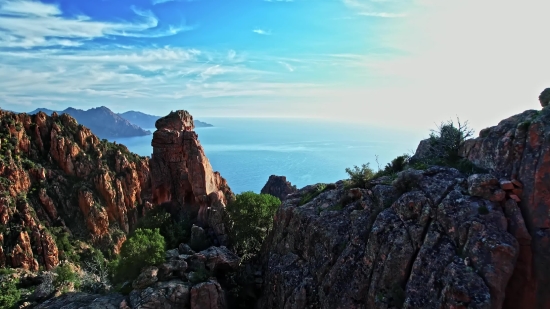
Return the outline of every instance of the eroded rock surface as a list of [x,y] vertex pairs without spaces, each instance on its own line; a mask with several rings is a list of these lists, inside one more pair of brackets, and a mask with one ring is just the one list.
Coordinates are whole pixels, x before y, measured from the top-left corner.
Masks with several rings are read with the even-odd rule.
[[[273,231],[269,238],[263,257],[265,274],[262,297],[257,305],[261,308],[501,308],[506,296],[506,288],[514,270],[519,252],[518,240],[508,230],[508,219],[521,226],[521,221],[513,211],[503,212],[504,201],[494,201],[469,194],[468,182],[466,176],[451,168],[434,167],[424,171],[402,173],[416,175],[414,185],[405,186],[396,181],[394,186],[380,184],[370,189],[344,189],[343,183],[337,183],[336,189],[326,190],[305,205],[299,206],[302,196],[308,192],[307,187],[287,197],[276,215]],[[408,176],[397,179],[413,179]],[[353,190],[361,193],[349,194]]]
[[171,112],[168,116],[159,119],[156,123],[157,130],[153,133],[153,154],[151,160],[151,177],[153,193],[153,202],[157,204],[170,203],[196,214],[200,222],[212,228],[218,237],[220,243],[225,243],[227,232],[223,222],[221,213],[232,193],[228,186],[226,181],[218,172],[214,172],[198,140],[198,136],[194,131],[193,117],[186,111]]
[[[540,111],[530,110],[501,121],[498,125],[482,130],[478,138],[469,140],[465,144],[462,150],[463,155],[474,163],[490,170],[497,175],[511,179],[515,187],[512,192],[508,194],[517,204],[509,203],[505,209],[513,217],[520,217],[513,214],[522,214],[524,218],[518,218],[511,220],[509,226],[511,233],[518,235],[520,243],[520,252],[516,269],[508,287],[508,298],[505,303],[505,308],[550,308],[550,145],[550,108],[544,108]],[[542,106],[548,105],[548,88],[540,96]],[[524,220],[528,233],[518,226]]]

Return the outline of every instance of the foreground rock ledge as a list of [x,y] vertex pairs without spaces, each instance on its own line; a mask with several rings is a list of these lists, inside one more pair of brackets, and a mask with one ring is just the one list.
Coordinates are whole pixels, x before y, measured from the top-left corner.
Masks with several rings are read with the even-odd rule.
[[520,248],[516,236],[509,232],[509,221],[520,222],[517,217],[520,213],[505,213],[502,208],[508,200],[497,202],[469,194],[468,189],[472,187],[467,178],[455,169],[434,167],[424,171],[409,170],[401,173],[415,174],[416,181],[406,192],[398,192],[393,185],[380,184],[370,189],[345,189],[342,182],[325,191],[308,203],[300,206],[303,195],[318,189],[314,186],[309,186],[287,197],[276,215],[274,229],[268,240],[263,258],[266,276],[263,293],[257,308],[497,308],[501,308],[505,302],[507,284],[513,273]]

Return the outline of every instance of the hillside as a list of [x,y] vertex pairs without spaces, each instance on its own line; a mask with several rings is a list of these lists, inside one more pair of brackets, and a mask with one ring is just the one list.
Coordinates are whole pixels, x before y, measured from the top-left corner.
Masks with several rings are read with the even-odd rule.
[[[120,116],[128,120],[132,123],[137,125],[142,128],[155,128],[155,122],[162,117],[146,114],[141,112],[135,111],[128,111],[123,113],[119,113]],[[194,120],[195,127],[212,127],[213,125],[197,120]]]
[[[109,139],[119,137],[128,137],[150,135],[151,132],[143,129],[115,113],[106,107],[102,106],[103,107],[94,108],[87,110],[83,110],[70,108],[57,112],[58,114],[67,113],[77,120],[77,122],[91,129],[95,134],[101,138]],[[54,111],[44,108],[40,108],[28,113],[31,114],[35,114],[41,111],[50,116]]]

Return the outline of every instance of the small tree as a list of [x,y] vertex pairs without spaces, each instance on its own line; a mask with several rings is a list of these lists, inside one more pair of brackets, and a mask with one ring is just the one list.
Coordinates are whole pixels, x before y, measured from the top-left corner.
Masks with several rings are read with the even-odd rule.
[[370,167],[370,163],[360,165],[362,167],[354,166],[353,169],[349,168],[345,169],[346,173],[350,176],[350,179],[352,186],[364,188],[369,181],[374,178],[375,174],[374,171]]
[[468,122],[461,123],[459,118],[457,118],[457,125],[451,120],[443,122],[434,130],[433,129],[430,135],[430,144],[431,148],[430,150],[435,157],[443,160],[448,163],[457,161],[460,159],[459,150],[465,140],[473,135],[474,131],[468,127]]
[[233,242],[234,249],[246,259],[256,254],[260,251],[263,241],[272,227],[274,214],[282,202],[279,199],[269,194],[257,194],[251,191],[248,191],[237,195],[235,200],[228,205],[226,209],[232,224],[231,229],[231,238]]
[[138,276],[142,268],[144,267],[158,264],[164,261],[165,255],[165,247],[166,247],[164,238],[160,233],[158,228],[153,230],[147,229],[137,229],[131,237],[123,243],[119,259],[114,262],[114,282],[122,282],[126,280],[133,280]]

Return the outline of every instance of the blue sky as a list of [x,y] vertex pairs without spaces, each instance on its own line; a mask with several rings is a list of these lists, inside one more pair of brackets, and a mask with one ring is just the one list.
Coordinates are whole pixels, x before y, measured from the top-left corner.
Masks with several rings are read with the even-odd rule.
[[492,124],[505,117],[529,108],[538,108],[537,95],[546,87],[550,87],[550,43],[545,42],[549,4],[542,0],[521,1],[425,0],[167,0],[72,0],[54,1],[0,0],[0,103],[3,108],[20,111],[29,111],[39,107],[63,109],[69,106],[85,109],[105,105],[117,112],[136,110],[158,115],[177,109],[186,109],[198,117],[217,116],[284,117],[321,117],[403,127],[430,128],[434,123],[457,115],[470,121],[477,130]]

